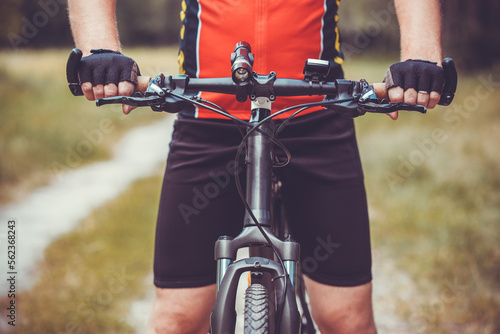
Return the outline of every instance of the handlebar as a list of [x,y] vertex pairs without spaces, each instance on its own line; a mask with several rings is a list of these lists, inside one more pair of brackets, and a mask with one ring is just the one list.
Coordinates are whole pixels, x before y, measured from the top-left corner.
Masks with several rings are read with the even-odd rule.
[[[233,79],[231,78],[200,79],[192,78],[189,81],[189,85],[192,90],[211,92],[222,92],[211,89],[215,84],[220,87],[227,86],[225,89],[227,93],[234,95],[236,88],[228,79]],[[291,82],[290,81],[286,82],[282,79],[276,79],[275,86],[277,92],[277,96],[287,96],[308,95],[303,93],[309,89],[309,84],[304,85],[304,81],[300,80],[295,80]],[[385,83],[373,83],[372,86],[376,96],[380,100],[389,100],[388,93]],[[150,76],[139,76],[136,91],[145,94],[152,79]],[[336,86],[331,83],[323,86],[327,94],[336,94]]]
[[[277,96],[299,96],[326,95],[325,101],[301,105],[301,107],[322,106],[332,109],[348,117],[357,117],[367,112],[378,113],[388,113],[400,110],[408,110],[426,113],[426,107],[419,105],[404,103],[389,103],[388,93],[384,83],[368,84],[365,80],[355,81],[341,79],[331,82],[325,81],[330,67],[328,61],[307,59],[303,71],[305,80],[277,78],[276,73],[272,72],[267,75],[260,75],[252,71],[253,57],[249,43],[239,41],[236,45],[235,52],[231,55],[232,69],[232,76],[221,78],[191,78],[185,75],[167,76],[160,74],[155,78],[139,75],[135,93],[131,96],[121,96],[102,98],[97,101],[97,106],[108,104],[126,104],[134,106],[148,106],[157,111],[178,112],[185,108],[187,104],[196,104],[206,107],[197,95],[201,91],[235,95],[238,102],[245,102],[249,97],[252,101],[262,97],[274,101]],[[457,84],[457,73],[452,58],[446,58],[443,62],[443,68],[445,72],[445,83],[439,105],[450,105],[455,93]],[[75,49],[71,52],[67,67],[67,76],[70,89],[74,95],[83,95],[78,78],[78,65],[81,58],[81,50]]]

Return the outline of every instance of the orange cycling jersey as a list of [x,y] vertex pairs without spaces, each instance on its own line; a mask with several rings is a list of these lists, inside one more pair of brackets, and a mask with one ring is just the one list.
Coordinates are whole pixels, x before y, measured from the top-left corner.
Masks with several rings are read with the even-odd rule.
[[[337,12],[340,0],[303,0],[297,1],[271,0],[183,0],[181,15],[182,24],[179,57],[180,73],[195,77],[231,77],[230,55],[238,41],[249,42],[255,56],[254,71],[260,74],[267,74],[271,71],[277,72],[277,77],[303,79],[302,71],[306,59],[311,58],[329,60],[331,65],[329,80],[342,77],[342,55],[340,51],[340,37],[337,26],[338,16]],[[203,92],[201,97],[221,106],[234,115],[241,118],[249,118],[250,102],[238,103],[234,96]],[[301,103],[319,101],[322,97],[278,97],[272,108],[276,110]],[[184,115],[202,118],[218,118],[217,114],[201,109],[185,110]]]

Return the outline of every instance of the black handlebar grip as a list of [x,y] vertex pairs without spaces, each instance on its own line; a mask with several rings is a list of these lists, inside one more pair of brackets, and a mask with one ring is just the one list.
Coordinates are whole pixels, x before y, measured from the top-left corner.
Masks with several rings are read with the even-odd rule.
[[79,80],[78,73],[78,68],[83,54],[81,50],[75,47],[70,53],[68,60],[66,69],[67,81],[69,85],[69,89],[74,96],[82,96],[83,94]]
[[457,88],[457,73],[456,68],[454,62],[451,58],[445,58],[442,63],[442,66],[444,70],[445,82],[444,86],[439,103],[438,104],[443,106],[447,106],[451,103],[454,98],[455,93]]

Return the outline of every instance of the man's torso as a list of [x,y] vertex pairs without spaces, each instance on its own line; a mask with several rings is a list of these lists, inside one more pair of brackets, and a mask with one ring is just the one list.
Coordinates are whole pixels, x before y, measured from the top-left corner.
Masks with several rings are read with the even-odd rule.
[[[337,24],[338,18],[337,13],[339,0],[305,0],[291,3],[283,0],[183,0],[182,5],[181,17],[183,25],[180,34],[181,40],[179,58],[180,72],[193,77],[227,77],[231,75],[230,55],[236,43],[243,40],[249,43],[255,56],[254,71],[260,74],[267,74],[272,70],[280,77],[301,79],[305,60],[309,58],[324,59],[331,61],[331,78],[338,78],[342,76],[340,42]],[[202,97],[223,107],[236,116],[248,118],[250,107],[249,103],[238,103],[234,97],[204,92]],[[306,102],[320,101],[322,97],[279,98],[273,105],[274,111],[289,106]],[[213,113],[199,109],[191,112],[193,117],[208,118],[216,117]]]

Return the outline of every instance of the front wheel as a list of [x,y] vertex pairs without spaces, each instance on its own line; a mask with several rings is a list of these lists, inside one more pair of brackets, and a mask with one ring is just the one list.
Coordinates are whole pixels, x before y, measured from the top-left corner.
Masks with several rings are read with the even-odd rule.
[[269,297],[266,288],[260,284],[253,284],[247,288],[245,294],[244,333],[247,334],[269,334]]

